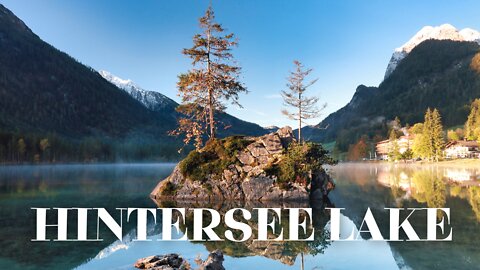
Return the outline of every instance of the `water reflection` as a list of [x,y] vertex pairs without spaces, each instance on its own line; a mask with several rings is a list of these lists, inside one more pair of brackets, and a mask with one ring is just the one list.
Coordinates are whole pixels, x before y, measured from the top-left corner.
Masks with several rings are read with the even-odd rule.
[[[146,195],[154,188],[159,179],[166,177],[172,170],[175,164],[107,164],[103,165],[56,165],[34,166],[0,166],[0,269],[71,269],[91,258],[95,257],[98,252],[113,242],[115,238],[113,234],[104,233],[105,242],[32,242],[29,240],[35,237],[35,216],[30,207],[103,207],[111,210],[117,207],[150,207],[155,206]],[[72,215],[69,219],[69,234],[76,231],[76,217]],[[56,224],[55,216],[49,216],[48,224]],[[95,230],[93,222],[89,222],[89,231]]]
[[[480,199],[478,173],[476,168],[450,167],[442,165],[391,164],[380,163],[371,164],[342,164],[332,169],[336,179],[337,189],[330,195],[337,206],[347,208],[346,214],[359,226],[365,207],[370,206],[379,224],[382,234],[388,235],[388,219],[382,219],[385,207],[443,207],[450,208],[453,231],[453,242],[389,242],[393,254],[401,257],[405,264],[414,269],[480,269],[480,249],[477,244],[480,239],[480,233],[479,205]],[[421,238],[425,236],[425,217],[414,217],[410,221]],[[396,258],[398,265],[400,260]]]
[[[287,208],[306,208],[310,207],[309,203],[287,203],[233,202],[225,202],[213,204],[182,202],[170,202],[156,201],[158,207],[167,207],[186,208],[186,226],[181,228],[184,234],[186,230],[189,239],[193,239],[193,209],[198,208],[205,207],[214,209],[219,212],[222,219],[221,224],[214,230],[219,236],[223,235],[228,228],[223,221],[227,211],[234,208],[243,208],[251,212],[253,217],[249,221],[243,220],[237,215],[235,218],[249,225],[253,230],[253,234],[251,238],[243,242],[221,241],[212,241],[203,243],[208,251],[219,249],[226,255],[233,257],[244,257],[260,255],[275,260],[279,261],[287,265],[294,265],[297,256],[306,253],[314,255],[323,254],[330,243],[327,241],[329,232],[325,230],[325,226],[329,220],[329,212],[325,210],[325,206],[330,206],[329,201],[323,202],[318,202],[313,205],[312,218],[311,223],[307,219],[307,224],[313,224],[313,226],[307,226],[307,232],[300,231],[299,239],[307,238],[313,231],[314,235],[314,241],[255,241],[258,226],[257,219],[257,212],[252,208],[279,208],[284,209],[281,213],[281,220],[276,222],[283,225],[283,237],[288,239],[288,227],[289,217]],[[280,230],[280,224],[276,229],[277,235],[270,231],[268,233],[268,239],[273,239],[277,237]],[[204,214],[204,225],[208,225],[211,220],[209,215]],[[241,239],[243,234],[234,233],[235,239]],[[269,222],[278,216],[269,215]],[[300,220],[306,219],[305,215],[301,215]],[[174,216],[174,221],[178,218]]]
[[[182,226],[180,232],[172,238],[181,238],[186,232],[190,240],[192,236],[192,212],[187,209],[205,207],[217,210],[223,217],[228,210],[239,207],[249,210],[253,214],[257,213],[251,209],[259,207],[265,208],[269,207],[288,208],[313,207],[312,217],[313,225],[308,228],[307,235],[313,230],[315,234],[314,241],[305,242],[295,241],[253,241],[254,237],[244,242],[236,243],[228,241],[208,241],[204,242],[188,241],[177,242],[155,241],[162,238],[160,230],[154,224],[150,224],[150,231],[148,239],[153,242],[118,241],[103,250],[93,259],[77,268],[80,269],[101,269],[106,266],[113,268],[131,269],[132,262],[143,256],[173,252],[179,253],[194,266],[198,258],[205,259],[209,252],[219,249],[225,254],[224,266],[228,269],[262,269],[266,267],[273,269],[400,269],[387,243],[362,240],[355,242],[329,242],[329,211],[325,211],[325,206],[333,207],[329,202],[303,203],[265,203],[239,202],[235,203],[227,202],[206,203],[200,202],[172,202],[156,201],[158,207],[175,207],[186,208],[186,226]],[[347,235],[353,231],[357,233],[358,229],[353,221],[342,214],[341,219],[341,235]],[[257,225],[255,214],[251,220],[246,221],[253,230],[255,236]],[[226,229],[225,223],[221,223],[214,231],[219,235],[223,235]],[[288,211],[282,211],[281,224],[288,224]],[[269,238],[273,238],[277,236],[270,231]],[[210,222],[207,214],[204,226]],[[284,230],[284,236],[288,238],[288,233]],[[133,230],[130,235],[135,235]],[[174,221],[178,217],[173,217]],[[372,258],[371,254],[376,254]]]
[[467,200],[470,204],[478,221],[480,221],[479,202],[480,176],[477,168],[450,168],[441,166],[429,165],[418,166],[412,165],[375,164],[369,166],[375,169],[375,173],[378,183],[390,188],[393,197],[397,201],[397,206],[401,207],[404,200],[413,199],[420,203],[426,203],[428,207],[435,208],[445,207],[446,203],[447,197],[456,197]]
[[[196,207],[211,207],[222,213],[233,207],[254,208],[260,205],[239,203],[196,204],[181,202],[153,202],[147,196],[159,180],[170,173],[175,164],[66,166],[16,166],[0,167],[0,250],[0,269],[69,269],[77,267],[81,269],[131,269],[135,260],[149,255],[175,252],[183,255],[193,266],[197,257],[205,258],[211,250],[220,249],[226,254],[225,267],[229,269],[302,269],[334,269],[480,269],[480,188],[477,169],[465,167],[432,166],[409,164],[340,164],[330,169],[338,188],[330,193],[330,201],[337,207],[345,209],[341,218],[342,235],[350,234],[352,229],[358,230],[367,207],[371,208],[383,235],[388,236],[389,225],[387,207],[447,207],[451,209],[451,219],[454,232],[452,242],[376,242],[368,240],[368,235],[360,242],[328,242],[329,211],[324,211],[329,202],[318,202],[311,204],[263,205],[271,207],[313,207],[313,226],[308,230],[315,230],[315,242],[298,242],[248,241],[243,243],[221,242],[169,242],[159,241],[143,242],[135,241],[135,224],[125,228],[126,241],[120,242],[106,228],[102,228],[103,242],[57,242],[35,243],[29,241],[35,234],[34,217],[29,207],[105,207],[111,212],[118,207],[142,207],[173,206],[189,208]],[[421,238],[425,236],[425,217],[413,217],[411,222]],[[152,223],[149,227],[148,235],[151,240],[161,239],[162,229]],[[75,216],[71,221],[71,230],[75,231]],[[283,216],[281,222],[287,222],[287,216]],[[226,228],[219,226],[220,234]]]

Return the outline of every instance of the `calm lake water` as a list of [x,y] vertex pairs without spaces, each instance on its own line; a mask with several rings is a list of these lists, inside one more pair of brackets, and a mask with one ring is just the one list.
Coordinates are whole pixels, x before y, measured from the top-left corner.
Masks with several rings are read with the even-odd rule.
[[[194,205],[180,202],[154,202],[147,196],[159,180],[167,176],[175,164],[62,165],[52,166],[0,166],[0,269],[133,269],[132,264],[139,258],[156,254],[179,253],[195,267],[197,258],[205,259],[210,250],[220,249],[225,253],[225,269],[303,269],[338,269],[480,269],[480,169],[456,167],[379,164],[340,164],[330,169],[338,188],[330,194],[330,202],[318,202],[312,205],[304,204],[263,205],[234,203],[198,204]],[[247,241],[242,243],[222,242],[168,242],[156,241],[146,242],[130,241],[135,235],[134,224],[124,224],[124,242],[115,241],[115,236],[105,228],[101,228],[102,242],[30,242],[35,236],[35,215],[31,207],[105,207],[113,214],[115,208],[128,207],[157,207],[164,206],[216,208],[221,214],[232,207],[313,207],[313,226],[309,230],[315,230],[315,240],[311,242],[281,242]],[[329,242],[329,211],[324,210],[326,206],[344,208],[341,218],[341,235],[346,235],[360,227],[366,208],[370,207],[384,236],[388,237],[388,213],[384,207],[446,207],[451,209],[451,222],[453,229],[453,242],[387,242],[371,241],[368,234],[361,234],[363,240],[352,242]],[[413,215],[409,219],[419,235],[425,237],[426,221],[424,215]],[[161,228],[151,222],[148,231],[148,239],[155,240],[161,237]],[[76,217],[72,216],[69,220],[69,233],[74,237]],[[89,220],[89,232],[96,232],[96,218],[92,216]],[[187,228],[191,218],[187,214]],[[55,223],[55,215],[48,222]],[[289,220],[282,217],[282,225]],[[46,234],[53,239],[54,234]],[[218,229],[223,230],[222,223]]]

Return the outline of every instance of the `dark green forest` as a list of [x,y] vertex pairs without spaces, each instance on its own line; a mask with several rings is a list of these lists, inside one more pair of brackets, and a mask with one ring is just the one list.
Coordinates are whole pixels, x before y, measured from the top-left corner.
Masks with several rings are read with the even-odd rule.
[[[71,57],[43,41],[9,10],[0,4],[0,162],[94,162],[164,160],[177,160],[181,157],[177,152],[182,146],[181,138],[172,137],[167,134],[176,127],[178,114],[173,105],[160,110],[150,110],[128,94],[107,81],[93,69],[80,63]],[[221,114],[218,121],[232,127],[228,129],[219,128],[219,137],[236,134],[259,135],[266,133],[263,128],[255,124],[243,121],[227,114]]]
[[480,46],[476,43],[441,40],[428,40],[415,47],[407,57],[403,59],[391,75],[377,87],[369,87],[362,85],[358,87],[351,101],[345,107],[330,115],[317,126],[320,127],[328,127],[327,129],[305,128],[304,134],[309,139],[322,142],[336,142],[336,149],[341,152],[346,152],[350,146],[363,137],[372,142],[387,138],[389,129],[388,124],[398,116],[404,125],[412,125],[422,121],[424,113],[428,107],[437,108],[440,112],[445,127],[451,127],[464,124],[469,112],[469,108],[472,101],[480,96],[480,74],[474,67],[474,56],[480,52]]

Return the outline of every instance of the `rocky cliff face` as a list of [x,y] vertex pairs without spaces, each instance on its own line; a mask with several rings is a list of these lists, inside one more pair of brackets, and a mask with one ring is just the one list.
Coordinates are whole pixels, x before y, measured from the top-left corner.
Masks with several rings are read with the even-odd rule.
[[219,178],[210,176],[204,181],[194,181],[182,175],[179,164],[168,178],[160,182],[152,192],[151,197],[155,199],[208,200],[220,200],[276,201],[274,200],[295,201],[307,200],[313,196],[320,199],[330,191],[334,186],[329,176],[324,170],[312,173],[312,180],[309,186],[299,183],[292,183],[286,188],[278,184],[276,176],[270,176],[264,171],[267,167],[281,160],[289,144],[295,140],[291,127],[284,127],[275,132],[259,137],[248,137],[249,143],[246,148],[236,153],[237,164],[231,164],[223,172]]

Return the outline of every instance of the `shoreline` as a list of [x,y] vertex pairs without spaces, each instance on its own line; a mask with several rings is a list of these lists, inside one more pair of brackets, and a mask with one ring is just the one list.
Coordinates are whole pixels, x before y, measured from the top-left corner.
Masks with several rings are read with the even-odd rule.
[[344,162],[340,162],[337,164],[380,164],[390,165],[413,166],[438,166],[461,167],[480,167],[480,159],[455,159],[451,160],[444,160],[436,162],[434,161],[409,161],[405,162],[401,161],[397,162],[381,161],[362,161]]
[[50,167],[59,166],[103,166],[136,165],[176,165],[180,161],[164,161],[166,162],[158,161],[145,162],[139,161],[134,161],[130,162],[99,162],[85,163],[77,162],[67,163],[69,162],[63,163],[7,163],[0,163],[0,168],[13,167],[47,167],[52,166]]

